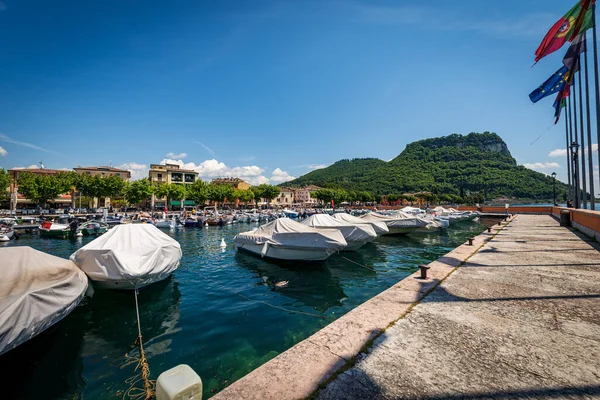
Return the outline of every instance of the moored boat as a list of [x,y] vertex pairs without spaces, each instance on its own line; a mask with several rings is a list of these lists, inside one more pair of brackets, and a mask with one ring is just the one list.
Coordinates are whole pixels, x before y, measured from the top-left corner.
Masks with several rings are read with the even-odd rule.
[[167,278],[179,266],[182,254],[180,244],[159,229],[150,224],[124,224],[115,227],[103,235],[89,243],[71,255],[70,259],[89,276],[96,287],[108,289],[133,289],[140,288]]
[[72,232],[69,225],[50,221],[43,221],[41,225],[38,228],[40,236],[52,238],[66,238],[73,233]]
[[389,230],[385,222],[371,221],[367,221],[358,217],[345,213],[339,213],[333,215],[334,218],[345,222],[357,225],[368,225],[372,227],[377,235],[380,236],[389,233]]
[[15,233],[13,228],[11,226],[3,224],[0,224],[0,242],[4,242],[9,241],[13,238]]
[[101,221],[88,221],[83,223],[83,224],[79,226],[78,231],[85,235],[99,235],[107,232],[109,228],[108,223]]
[[318,214],[310,217],[299,223],[319,230],[332,231],[337,230],[341,232],[348,245],[344,250],[351,251],[355,251],[367,243],[371,242],[377,238],[377,235],[375,231],[371,226],[364,224],[362,226],[356,225],[339,220],[327,214]]
[[0,279],[0,355],[29,340],[63,319],[77,306],[84,296],[88,285],[88,280],[84,273],[71,261],[41,252],[26,246],[0,248],[0,259],[2,259],[2,279]]
[[360,218],[366,221],[381,222],[385,222],[389,230],[390,231],[384,235],[397,235],[410,233],[427,226],[427,222],[416,216],[408,216],[399,214],[395,215],[384,215],[374,212],[361,216]]
[[279,218],[271,222],[261,226],[254,230],[238,234],[233,240],[237,250],[246,251],[264,258],[286,261],[301,261],[306,262],[323,261],[332,255],[344,249],[348,245],[340,231],[323,231],[312,228],[287,218]]

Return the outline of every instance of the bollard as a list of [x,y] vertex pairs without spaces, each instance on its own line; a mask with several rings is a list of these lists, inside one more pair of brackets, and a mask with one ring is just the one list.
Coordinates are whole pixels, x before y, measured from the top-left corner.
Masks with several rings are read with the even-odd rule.
[[469,246],[473,246],[473,244],[474,238],[468,238],[468,242]]
[[488,227],[487,230],[488,233],[491,233],[491,227]]
[[420,267],[419,268],[421,273],[421,279],[427,279],[427,272],[430,268],[428,265],[422,264],[418,266]]
[[499,221],[497,225],[500,226],[501,226],[501,221]]

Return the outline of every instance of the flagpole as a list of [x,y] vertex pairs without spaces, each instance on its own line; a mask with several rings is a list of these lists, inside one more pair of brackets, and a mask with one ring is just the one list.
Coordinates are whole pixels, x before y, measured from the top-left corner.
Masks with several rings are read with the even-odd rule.
[[[572,85],[573,93],[573,119],[574,117],[573,125],[574,129],[573,134],[573,142],[578,142],[578,128],[577,105],[576,80],[576,75],[574,72],[573,77],[573,87]],[[580,193],[580,187],[578,169],[578,165],[574,164],[573,168],[574,176],[573,180],[574,182],[575,194],[574,198],[575,202],[575,208],[581,208]]]
[[566,115],[568,115],[569,126],[569,130],[567,142],[567,150],[569,170],[570,184],[570,188],[569,199],[573,204],[574,200],[575,192],[574,186],[575,186],[574,176],[574,172],[572,168],[572,158],[571,145],[573,141],[572,113],[572,102],[571,98],[573,93],[572,86],[568,99],[568,109]]
[[578,56],[579,72],[578,76],[579,100],[580,129],[581,160],[581,174],[582,196],[582,207],[587,210],[587,188],[586,175],[585,152],[585,143],[584,139],[585,135],[584,129],[583,106],[582,86],[581,63],[581,56]]
[[591,121],[590,109],[589,88],[588,61],[587,53],[587,49],[584,53],[585,83],[586,95],[586,106],[587,128],[588,154],[589,185],[591,194],[590,199],[590,207],[593,211],[595,208],[595,199],[594,180],[593,157],[592,144]]
[[564,113],[565,127],[566,149],[567,153],[568,187],[568,196],[567,200],[571,200],[571,171],[570,154],[569,131],[568,105],[565,105],[565,111]]
[[[597,124],[596,126],[598,142],[599,146],[598,151],[598,160],[600,166],[600,94],[598,66],[598,53],[597,40],[596,23],[596,19],[595,15],[596,7],[594,3],[592,6],[592,23],[594,55],[594,63],[595,85],[595,93],[596,115],[596,120]],[[593,193],[592,196],[596,196]]]

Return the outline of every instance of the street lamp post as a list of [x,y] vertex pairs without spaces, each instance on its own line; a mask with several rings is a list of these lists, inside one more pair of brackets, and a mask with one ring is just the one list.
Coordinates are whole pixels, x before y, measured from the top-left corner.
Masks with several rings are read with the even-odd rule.
[[574,206],[576,209],[580,208],[580,190],[579,177],[578,158],[578,154],[579,144],[575,142],[572,142],[571,146],[573,166],[574,192]]
[[553,205],[557,206],[556,195],[556,187],[555,183],[556,181],[555,179],[557,174],[555,173],[557,172],[553,172],[551,175],[553,179]]

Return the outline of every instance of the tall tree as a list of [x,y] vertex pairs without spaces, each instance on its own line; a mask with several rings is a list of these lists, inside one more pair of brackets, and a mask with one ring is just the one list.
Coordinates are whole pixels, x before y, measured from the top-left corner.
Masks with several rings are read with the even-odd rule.
[[39,175],[25,171],[18,174],[18,189],[19,193],[40,206],[45,207],[48,201],[56,198],[60,195],[66,193],[70,190],[70,185],[68,185],[67,181],[56,176],[47,174]]
[[5,169],[0,169],[0,199],[4,199],[8,197],[9,195],[8,190],[11,183],[11,179],[9,174],[8,171],[4,170]]
[[274,199],[280,195],[281,191],[279,187],[267,184],[261,184],[256,187],[258,191],[261,195],[261,198],[263,198],[267,201],[268,205]]
[[208,189],[207,184],[203,181],[199,179],[193,183],[187,186],[187,198],[194,201],[198,207],[202,205],[208,200]]
[[125,187],[124,194],[125,198],[129,204],[134,205],[139,204],[150,198],[153,192],[153,187],[148,179],[141,179],[132,182]]

